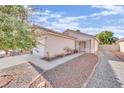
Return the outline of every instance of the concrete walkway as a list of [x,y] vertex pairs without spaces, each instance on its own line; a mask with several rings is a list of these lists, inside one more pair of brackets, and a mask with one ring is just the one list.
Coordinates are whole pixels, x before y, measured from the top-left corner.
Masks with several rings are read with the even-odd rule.
[[59,65],[69,61],[70,60],[79,56],[83,54],[84,53],[80,53],[71,55],[61,58],[57,59],[53,61],[49,62],[42,60],[37,56],[32,55],[28,54],[16,56],[10,57],[1,58],[0,61],[0,70],[3,69],[17,65],[28,62],[29,61],[35,65],[39,67],[44,70],[48,70],[53,68]]
[[27,58],[29,57],[29,54],[25,54],[25,55],[14,56],[2,58],[0,60],[0,70],[3,69],[13,66],[21,64],[27,62]]
[[51,69],[59,65],[69,61],[70,60],[71,60],[79,56],[85,54],[83,53],[77,53],[79,54],[75,54],[71,55],[61,58],[48,62],[49,61],[42,60],[39,58],[38,57],[38,56],[31,55],[31,57],[29,59],[30,63],[31,62],[42,69],[46,71],[47,70]]

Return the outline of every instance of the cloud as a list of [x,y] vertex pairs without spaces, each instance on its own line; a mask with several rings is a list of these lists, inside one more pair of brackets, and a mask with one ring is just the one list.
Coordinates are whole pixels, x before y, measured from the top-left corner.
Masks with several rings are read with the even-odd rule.
[[102,27],[90,27],[82,28],[81,31],[86,32],[89,34],[94,35],[106,30],[108,31],[112,31],[113,32],[115,37],[120,37],[118,38],[124,37],[124,31],[123,33],[124,27],[122,26],[104,26]]
[[113,15],[117,14],[117,12],[111,11],[103,11],[99,13],[95,13],[91,15],[91,17],[100,16],[106,16]]
[[[67,29],[68,28],[77,29],[80,23],[79,21],[87,18],[85,17],[87,16],[76,16],[72,17],[68,16],[69,17],[64,17],[62,13],[56,13],[49,10],[44,10],[46,11],[38,11],[30,12],[29,15],[29,19],[32,24],[36,24],[42,26],[46,26],[50,28],[54,28],[58,30],[64,30],[61,28]],[[51,20],[53,21],[48,21]]]
[[50,10],[46,10],[44,11],[40,11],[39,10],[40,14],[47,16],[51,14],[51,11]]
[[91,7],[104,9],[106,10],[117,11],[122,11],[123,10],[122,6],[110,5],[95,5]]
[[52,22],[50,26],[46,26],[49,28],[51,28],[55,30],[62,31],[63,31],[69,28],[74,29],[74,30],[78,29],[79,23],[78,22],[76,23],[77,22],[68,23],[70,24],[64,23]]
[[89,34],[94,35],[94,36],[99,33],[106,30],[108,31],[112,31],[114,33],[115,37],[120,37],[118,38],[124,37],[123,34],[124,36],[123,28],[124,30],[124,27],[118,26],[110,26],[96,27],[91,27],[93,26],[89,27],[80,27],[78,23],[76,24],[77,23],[73,23],[66,25],[68,24],[59,24],[55,22],[56,23],[54,23],[50,26],[49,26],[46,28],[54,29],[54,30],[63,32],[64,30],[69,29],[75,30],[79,29],[81,32]]
[[29,11],[28,16],[29,19],[28,20],[33,23],[35,24],[36,23],[44,23],[48,22],[49,19],[57,19],[62,17],[61,14],[55,13],[53,13],[53,12],[49,10],[44,10],[46,11]]
[[124,8],[122,6],[110,5],[99,5],[95,6],[91,6],[94,8],[104,9],[104,10],[98,13],[94,13],[90,16],[92,17],[97,16],[107,16],[111,15],[124,14],[123,11],[124,13]]
[[75,22],[81,20],[83,20],[87,18],[87,16],[76,16],[72,17],[64,17],[60,19],[58,19],[58,22],[62,23],[66,23]]
[[[119,26],[119,23],[118,26],[112,26],[112,23],[113,23],[116,21],[112,19],[112,22],[109,20],[105,20],[104,23],[105,23],[103,26],[101,19],[100,19],[101,17],[104,18],[104,16],[121,15],[123,15],[123,13],[124,11],[122,6],[92,6],[90,7],[97,8],[101,9],[101,12],[93,13],[86,16],[67,16],[65,17],[62,13],[58,12],[59,13],[48,10],[42,11],[38,11],[30,12],[29,15],[30,15],[29,17],[30,23],[34,24],[48,28],[56,30],[60,32],[62,32],[67,29],[71,29],[76,30],[78,29],[82,31],[83,32],[88,33],[94,35],[100,32],[105,30],[109,30],[114,32],[116,36],[120,37],[124,34],[123,30],[124,28],[123,26]],[[99,21],[98,22],[94,21],[90,21],[95,18]],[[97,27],[100,25],[101,25],[101,27]],[[91,24],[95,24],[94,26]],[[111,23],[106,23],[109,22]],[[91,25],[86,25],[89,24]],[[97,23],[94,23],[95,22]]]

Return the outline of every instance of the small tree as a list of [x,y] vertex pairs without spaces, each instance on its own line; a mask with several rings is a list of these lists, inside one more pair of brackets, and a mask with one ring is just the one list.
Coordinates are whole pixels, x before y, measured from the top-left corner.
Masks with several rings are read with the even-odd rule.
[[[102,31],[102,32],[96,35],[96,37],[100,40],[100,44],[104,44],[102,45],[107,44],[111,44],[115,42],[115,37],[113,37],[114,33],[110,31]],[[117,39],[117,38],[116,37],[116,39]]]
[[[36,41],[35,37],[34,37],[29,29],[29,28],[28,24],[24,21],[24,15],[22,14],[26,13],[24,11],[26,10],[22,7],[24,6],[0,6],[0,48],[1,50],[5,50],[6,52],[6,53],[10,50],[20,49],[24,50],[28,50],[32,48],[36,45]],[[23,15],[23,17],[21,16]]]

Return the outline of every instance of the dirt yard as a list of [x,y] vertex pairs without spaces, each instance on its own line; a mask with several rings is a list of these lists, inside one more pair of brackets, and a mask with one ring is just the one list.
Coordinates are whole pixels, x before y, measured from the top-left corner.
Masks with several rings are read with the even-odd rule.
[[92,54],[85,54],[83,55],[78,57],[68,62],[63,64],[48,71],[43,74],[44,78],[48,80],[51,83],[52,87],[59,88],[57,87],[66,88],[78,88],[82,87],[82,86],[86,81],[90,75],[94,67],[97,63],[98,61],[98,57],[96,55]]
[[34,65],[29,63],[28,61],[27,63],[23,63],[23,64],[11,67],[6,69],[0,70],[0,87],[11,88],[23,88],[28,87],[29,83],[38,75],[41,73],[42,73],[43,70],[35,66]]
[[[97,56],[93,54],[87,54],[89,53],[82,55],[67,62],[58,66],[43,73],[43,70],[38,67],[30,62],[24,63],[20,65],[15,66],[1,70],[0,71],[0,87],[9,88],[16,88],[37,87],[39,88],[44,87],[55,87],[55,88],[59,87],[66,88],[70,88],[74,87],[74,88],[78,87],[78,88],[82,87],[91,74],[95,66],[98,62],[98,58]],[[40,77],[36,78],[36,77],[40,75]]]

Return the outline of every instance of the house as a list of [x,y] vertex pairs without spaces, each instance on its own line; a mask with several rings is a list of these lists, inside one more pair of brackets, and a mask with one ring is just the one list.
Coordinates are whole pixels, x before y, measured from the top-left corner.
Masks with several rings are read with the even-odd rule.
[[62,33],[65,35],[71,36],[75,38],[76,38],[76,49],[79,51],[87,52],[88,53],[96,53],[98,51],[99,45],[99,40],[94,36],[84,33],[81,32],[68,29]]
[[65,35],[61,33],[53,31],[53,30],[37,26],[32,27],[35,29],[35,34],[36,32],[39,36],[38,39],[38,43],[36,48],[33,49],[33,54],[36,54],[40,56],[41,57],[53,57],[64,54],[65,52],[65,50],[63,49],[68,48],[72,50],[76,49],[75,48],[75,43],[76,39],[70,36]]
[[45,28],[37,26],[32,27],[35,28],[35,34],[36,32],[39,36],[38,37],[38,42],[37,47],[33,49],[33,54],[36,54],[40,56],[41,57],[55,57],[59,55],[65,54],[65,50],[66,48],[72,50],[72,51],[77,50],[79,52],[96,53],[94,52],[98,51],[98,46],[99,42],[94,36],[79,32],[78,32],[71,30],[67,30],[62,33],[57,32],[50,29]]
[[121,39],[120,38],[117,42],[116,40],[117,45],[118,43],[120,47],[120,52],[124,52],[124,38]]

